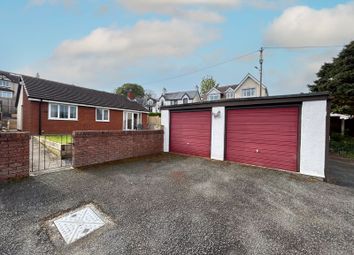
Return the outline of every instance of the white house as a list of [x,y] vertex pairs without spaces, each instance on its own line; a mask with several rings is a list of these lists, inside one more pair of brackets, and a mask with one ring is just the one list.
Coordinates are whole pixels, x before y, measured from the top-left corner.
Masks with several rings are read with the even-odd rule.
[[204,100],[209,101],[225,99],[237,98],[254,97],[264,96],[268,96],[268,91],[266,86],[262,83],[262,91],[261,88],[260,83],[255,77],[248,73],[239,84],[236,84],[224,86],[217,86],[208,91],[203,97]]
[[192,103],[201,101],[201,99],[198,88],[197,86],[196,89],[197,90],[189,91],[171,92],[167,93],[166,89],[163,89],[162,95],[160,97],[156,103],[156,108],[158,112],[160,108],[160,107],[164,106],[175,105]]

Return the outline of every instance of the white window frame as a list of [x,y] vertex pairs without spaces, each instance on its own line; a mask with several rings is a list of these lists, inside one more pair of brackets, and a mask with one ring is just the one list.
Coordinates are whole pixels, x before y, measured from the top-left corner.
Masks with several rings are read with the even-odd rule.
[[[48,120],[58,120],[73,121],[77,121],[78,119],[78,106],[74,105],[59,103],[48,103]],[[60,105],[63,105],[68,106],[68,118],[60,118]],[[58,113],[57,117],[52,117],[51,114],[52,105],[56,105],[57,107]],[[71,112],[71,107],[75,107],[76,111],[75,109],[76,114],[75,118],[70,118]]]
[[[189,99],[186,97],[185,96],[182,100],[182,104],[188,104]],[[186,101],[186,102],[183,101],[187,100]]]
[[0,91],[0,97],[5,98],[13,98],[13,92],[9,91]]
[[[123,130],[127,130],[129,131],[136,130],[138,129],[134,129],[134,114],[137,114],[138,116],[138,124],[136,125],[142,125],[142,113],[138,112],[129,111],[125,111],[124,113]],[[128,128],[128,114],[133,114],[131,120],[131,127],[133,128],[129,129]]]
[[[96,122],[110,122],[110,110],[106,108],[95,108],[95,118]],[[107,120],[101,119],[102,120],[97,119],[97,110],[108,111],[108,115],[107,113],[108,118]],[[102,111],[102,118],[104,117],[104,113]]]
[[228,92],[226,92],[226,98],[228,99],[236,97],[235,96],[234,92],[230,91]]
[[242,89],[242,96],[245,97],[255,97],[256,95],[256,88],[248,88],[246,89]]
[[10,88],[11,87],[10,82],[9,80],[0,79],[0,87]]
[[220,99],[220,94],[216,93],[212,93],[208,95],[208,101],[215,101]]

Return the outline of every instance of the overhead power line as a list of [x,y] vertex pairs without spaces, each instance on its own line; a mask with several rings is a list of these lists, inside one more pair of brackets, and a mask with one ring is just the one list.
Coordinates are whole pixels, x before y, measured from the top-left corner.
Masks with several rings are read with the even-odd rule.
[[215,64],[203,67],[199,69],[181,74],[179,75],[173,76],[158,80],[142,83],[145,85],[155,83],[162,82],[174,79],[179,78],[186,76],[192,75],[192,74],[200,72],[206,70],[231,62],[241,59],[254,54],[258,52],[258,50],[250,52],[249,53],[237,56]]
[[[267,46],[261,47],[261,50],[257,50],[241,55],[232,58],[216,63],[212,65],[206,66],[196,70],[188,72],[183,73],[178,75],[172,76],[157,80],[146,82],[141,84],[145,85],[162,82],[171,80],[187,76],[206,70],[222,65],[241,59],[257,53],[260,52],[260,57],[262,62],[263,62],[263,58],[262,56],[263,50],[268,49],[270,50],[275,49],[310,49],[319,48],[317,49],[324,48],[338,48],[346,46],[344,45],[308,45],[304,46]],[[260,76],[262,77],[262,70]]]

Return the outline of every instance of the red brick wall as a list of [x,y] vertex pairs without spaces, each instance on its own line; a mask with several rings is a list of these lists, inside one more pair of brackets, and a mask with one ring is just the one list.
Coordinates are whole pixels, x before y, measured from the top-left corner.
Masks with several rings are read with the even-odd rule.
[[[48,120],[48,103],[44,102],[40,103],[35,101],[29,101],[27,97],[24,92],[23,117],[24,115],[23,126],[23,131],[27,131],[33,134],[39,134],[39,106],[41,103],[41,126],[42,134],[70,134],[76,130],[122,130],[123,126],[123,111],[115,110],[110,110],[110,122],[96,122],[95,117],[95,108],[89,107],[78,107],[78,121],[70,120]],[[147,126],[146,119],[147,121],[147,114],[143,113],[143,125],[145,129]]]
[[14,178],[18,178],[27,177],[29,174],[29,133],[23,132],[0,132],[0,181],[9,179]]
[[102,163],[123,159],[148,155],[160,153],[163,149],[163,130],[144,130],[142,131],[75,131],[73,134],[73,167],[79,167]]
[[122,130],[123,126],[123,112],[116,110],[110,110],[110,122],[96,122],[96,108],[88,107],[78,107],[78,120],[48,120],[48,103],[42,103],[42,134],[64,134],[71,133],[76,130]]

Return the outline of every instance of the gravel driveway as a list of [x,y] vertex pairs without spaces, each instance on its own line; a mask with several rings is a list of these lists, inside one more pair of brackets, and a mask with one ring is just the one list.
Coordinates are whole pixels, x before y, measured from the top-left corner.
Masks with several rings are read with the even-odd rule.
[[[0,184],[0,254],[6,254],[352,254],[354,249],[354,189],[342,187],[297,175],[223,162],[217,162],[204,159],[163,154],[158,156],[133,160],[128,160],[89,169],[65,171],[34,177],[15,183]],[[108,216],[114,224],[69,245],[53,242],[45,223],[49,219],[62,212],[87,203],[93,203]]]

